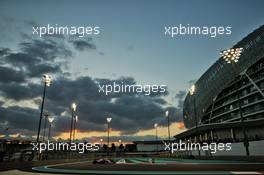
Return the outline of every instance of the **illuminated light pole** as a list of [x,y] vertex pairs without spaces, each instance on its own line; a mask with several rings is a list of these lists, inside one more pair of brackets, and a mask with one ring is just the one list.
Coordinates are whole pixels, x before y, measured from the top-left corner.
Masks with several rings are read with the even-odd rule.
[[46,130],[47,128],[46,129],[47,125],[46,127],[47,123],[47,122],[49,114],[44,114],[45,118],[44,119],[45,123],[44,121],[44,130],[43,137],[43,141],[45,141]]
[[155,122],[154,126],[156,134],[156,152],[158,152],[158,124],[156,123]]
[[[239,60],[241,54],[243,50],[243,48],[233,48],[231,49],[225,50],[220,53],[221,54],[223,59],[229,64],[232,63],[232,66],[233,69],[236,73],[236,69],[233,67],[234,65],[233,63],[237,63]],[[241,101],[239,91],[238,82],[236,82],[236,91],[238,102],[240,117],[242,127],[244,138],[244,148],[245,146],[247,156],[249,156],[250,155],[249,150],[249,144],[248,137],[246,131],[243,114],[241,105]],[[246,74],[246,70],[244,73],[253,85],[259,90],[258,86],[254,83],[254,81],[250,79],[250,77]],[[239,79],[241,79],[241,73]],[[262,92],[261,94],[263,94]]]
[[53,120],[54,122],[54,117],[50,117],[48,118],[49,124],[49,129],[48,136],[48,140],[50,140],[51,132],[51,128]]
[[102,152],[103,148],[103,139],[101,137],[100,142],[100,149]]
[[72,140],[72,136],[73,124],[74,115],[76,111],[77,105],[74,103],[73,102],[71,106],[72,112],[71,123],[70,136],[70,144]]
[[190,94],[193,98],[193,106],[194,110],[195,124],[196,129],[198,125],[197,117],[196,104],[195,91],[196,93],[196,86],[194,85],[192,85],[189,91]]
[[73,141],[75,141],[76,130],[76,126],[78,121],[78,116],[75,116],[74,124],[73,137]]
[[[195,128],[199,127],[198,126],[197,116],[196,103],[196,99],[195,95],[196,91],[196,86],[194,85],[192,85],[189,91],[190,94],[193,98],[193,106],[194,110],[195,124]],[[200,150],[199,148],[198,150],[198,155],[200,156],[201,155]]]
[[167,119],[168,132],[168,136],[169,142],[171,141],[170,134],[170,119],[169,112],[168,109],[165,113],[165,116]]
[[[169,110],[165,111],[165,116],[167,119],[168,133],[169,144],[171,142],[170,133],[170,120],[169,111],[167,111]],[[171,153],[173,152],[169,151],[170,156],[173,154]]]
[[[51,126],[54,119],[54,117],[47,117],[48,119],[49,125],[48,138],[48,142],[50,140],[51,132]],[[48,156],[49,152],[47,152],[47,158],[50,157]]]
[[108,131],[107,145],[108,146],[107,153],[109,156],[109,134],[110,130],[109,132],[110,127],[109,126],[112,119],[111,117],[107,118],[106,117],[107,123],[107,129],[108,127],[107,131],[108,129],[107,133]]
[[37,137],[36,142],[39,142],[39,138],[41,126],[41,123],[43,115],[43,111],[45,99],[46,91],[46,87],[49,87],[51,84],[51,77],[49,75],[45,74],[43,76],[44,89],[43,92],[42,101],[40,115],[38,129]]

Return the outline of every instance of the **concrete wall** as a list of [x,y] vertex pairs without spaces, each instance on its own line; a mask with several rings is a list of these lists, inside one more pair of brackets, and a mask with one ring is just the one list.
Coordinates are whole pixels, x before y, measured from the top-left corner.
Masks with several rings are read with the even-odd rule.
[[[215,153],[210,155],[215,156],[246,156],[246,150],[242,142],[238,142],[240,143],[232,143],[231,147],[233,148],[229,151],[218,151]],[[261,141],[251,141],[249,144],[249,148],[250,156],[264,156],[264,140],[259,140]],[[180,155],[192,155],[197,156],[199,155],[198,151],[194,150],[196,151],[178,151],[177,154]],[[211,154],[207,151],[200,151],[200,155],[203,156],[209,155]]]

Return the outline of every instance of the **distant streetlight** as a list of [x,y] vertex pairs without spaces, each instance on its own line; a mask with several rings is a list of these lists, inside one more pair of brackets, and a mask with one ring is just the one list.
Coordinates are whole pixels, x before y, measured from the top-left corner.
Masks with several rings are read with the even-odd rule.
[[158,129],[157,131],[158,127],[158,124],[156,123],[155,122],[154,127],[156,131],[156,151],[158,151]]
[[171,141],[170,132],[170,115],[168,109],[165,113],[165,117],[167,118],[167,122],[168,132],[168,137],[169,141]]
[[108,129],[108,138],[107,143],[109,149],[109,128],[110,130],[109,126],[112,119],[111,117],[107,118],[106,117]]
[[196,104],[196,99],[195,95],[196,91],[196,86],[194,85],[192,85],[189,91],[190,94],[193,98],[193,106],[194,110],[195,124],[196,129],[198,125],[197,117]]
[[70,136],[70,144],[72,140],[73,124],[74,116],[76,111],[77,105],[74,103],[73,102],[71,106],[72,112],[71,123]]
[[54,117],[50,117],[48,118],[49,124],[49,129],[48,136],[48,140],[50,140],[51,131],[51,127],[53,120],[54,122]]
[[46,91],[46,87],[49,87],[51,84],[51,77],[49,75],[45,74],[43,76],[44,89],[43,92],[42,101],[40,115],[38,129],[37,137],[36,141],[39,142],[40,128],[41,130],[41,123],[43,115],[43,111],[45,99]]
[[78,121],[78,116],[75,116],[74,124],[73,137],[73,141],[75,141],[76,130],[76,126]]

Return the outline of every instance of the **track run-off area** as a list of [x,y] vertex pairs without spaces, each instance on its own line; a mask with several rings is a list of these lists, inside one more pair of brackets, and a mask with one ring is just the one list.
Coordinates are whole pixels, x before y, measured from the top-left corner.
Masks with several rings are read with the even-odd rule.
[[206,160],[184,159],[162,158],[149,159],[149,158],[121,158],[113,160],[117,163],[111,164],[95,164],[91,161],[83,161],[79,162],[58,164],[41,166],[35,167],[32,168],[33,172],[49,173],[86,174],[264,174],[264,162],[254,162],[240,161],[218,160]]

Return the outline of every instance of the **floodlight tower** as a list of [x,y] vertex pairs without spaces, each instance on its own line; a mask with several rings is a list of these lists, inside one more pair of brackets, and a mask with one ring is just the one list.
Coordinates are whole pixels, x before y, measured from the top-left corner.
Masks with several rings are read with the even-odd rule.
[[51,84],[51,77],[49,75],[45,74],[43,76],[44,89],[43,92],[42,101],[40,114],[38,128],[37,137],[36,142],[39,142],[39,138],[41,126],[41,123],[43,115],[44,104],[45,100],[46,92],[46,87],[49,87]]
[[[156,134],[155,132],[156,136],[156,142],[158,142],[158,124],[156,122],[154,125],[155,130]],[[158,143],[156,143],[156,151],[158,151]]]
[[170,114],[168,109],[166,112],[165,110],[165,116],[167,119],[168,135],[169,143],[171,141],[170,132]]
[[48,113],[44,114],[45,119],[44,117],[44,130],[43,133],[44,131],[43,136],[43,143],[45,140],[46,130],[47,128],[46,127],[49,114]]
[[72,140],[73,123],[73,121],[75,114],[77,106],[76,103],[72,103],[71,107],[72,111],[71,123],[70,136],[70,144]]
[[196,102],[196,96],[195,98],[196,93],[195,95],[196,91],[196,86],[193,84],[190,89],[189,92],[190,94],[193,98],[193,105],[194,111],[195,125],[196,129],[198,125],[197,117]]
[[107,119],[106,117],[107,125],[107,134],[108,132],[107,141],[107,155],[109,155],[109,138],[110,128],[110,124],[112,119],[113,118],[109,117]]
[[52,122],[54,121],[54,117],[50,117],[48,119],[49,123],[49,127],[48,138],[49,141],[51,134],[51,130]]
[[[243,52],[243,48],[231,48],[233,49],[228,49],[221,52],[219,53],[221,54],[223,59],[228,63],[230,64],[231,63],[236,63],[238,62],[242,52]],[[244,70],[244,71],[240,73],[240,75],[244,75],[248,78],[250,82],[257,90],[262,96],[264,99],[264,93],[262,91],[253,80],[247,73],[247,70]]]
[[[236,72],[236,69],[234,68],[234,64],[238,62],[240,57],[243,50],[243,48],[230,48],[232,49],[228,49],[221,52],[219,53],[221,54],[223,59],[229,64],[231,64],[234,71]],[[244,148],[245,146],[247,156],[249,156],[249,144],[248,137],[246,131],[244,120],[243,113],[241,106],[241,102],[239,90],[238,83],[236,83],[236,93],[238,101],[239,111],[240,115],[241,125],[243,131],[244,139]],[[254,85],[261,94],[264,97],[263,93],[254,82],[247,74],[245,70],[242,75],[245,74],[248,79],[249,77],[250,82]],[[241,73],[239,78],[241,79]]]
[[73,135],[73,141],[75,141],[76,130],[76,126],[78,121],[78,116],[76,115],[74,120],[74,124]]
[[108,149],[109,147],[109,136],[110,128],[110,124],[112,119],[113,118],[109,117],[107,118],[106,119],[107,123],[107,127],[108,129],[107,130],[108,134],[107,143]]

